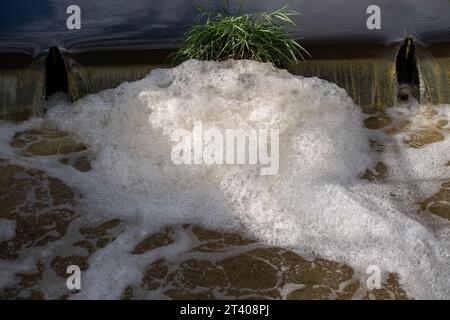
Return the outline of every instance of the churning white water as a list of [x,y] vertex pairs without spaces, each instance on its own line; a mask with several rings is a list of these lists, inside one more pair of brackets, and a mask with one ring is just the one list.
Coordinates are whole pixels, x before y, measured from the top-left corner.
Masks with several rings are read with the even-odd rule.
[[[55,99],[45,118],[64,130],[77,135],[92,149],[95,155],[91,171],[85,173],[48,166],[45,159],[29,160],[28,165],[44,169],[78,190],[83,196],[82,203],[93,216],[121,217],[139,221],[140,227],[130,229],[119,235],[115,242],[91,257],[90,266],[84,277],[86,285],[79,295],[86,298],[117,298],[125,285],[138,277],[143,266],[138,259],[124,254],[124,248],[132,248],[143,234],[167,224],[194,223],[214,228],[246,231],[250,236],[267,243],[294,249],[301,254],[317,256],[346,263],[363,272],[371,265],[378,265],[383,272],[398,272],[402,285],[411,296],[418,298],[450,298],[450,226],[447,220],[418,214],[414,199],[437,190],[441,180],[450,179],[449,167],[445,167],[449,145],[448,139],[417,149],[401,147],[401,135],[393,138],[363,128],[363,114],[343,89],[324,80],[295,76],[266,64],[247,61],[207,62],[189,61],[175,68],[154,70],[145,79],[131,83],[124,83],[115,89],[88,96],[72,104]],[[172,146],[171,133],[179,128],[192,131],[195,121],[201,121],[205,128],[250,128],[279,129],[279,172],[271,176],[260,176],[260,165],[174,165],[171,159]],[[381,160],[391,168],[388,181],[377,185],[361,179],[361,174]],[[370,141],[375,135],[386,142],[386,151],[381,156],[371,149]],[[181,240],[176,248],[172,246],[158,254],[175,255],[184,248]],[[0,157],[8,157],[7,138],[1,139],[5,145]],[[449,118],[450,112],[441,107],[442,118]],[[3,127],[3,137],[11,136],[10,130]],[[409,110],[402,116],[410,118],[415,111]]]

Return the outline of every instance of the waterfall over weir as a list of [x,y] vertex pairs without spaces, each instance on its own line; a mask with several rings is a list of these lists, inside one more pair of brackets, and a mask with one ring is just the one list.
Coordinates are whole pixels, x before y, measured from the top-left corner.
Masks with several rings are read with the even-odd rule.
[[[195,4],[181,0],[172,0],[158,3],[139,0],[110,0],[106,3],[83,0],[76,1],[82,12],[80,29],[69,31],[66,23],[68,2],[56,0],[28,1],[23,0],[1,2],[0,12],[5,14],[0,21],[0,119],[22,120],[45,112],[45,98],[55,89],[67,94],[69,100],[74,101],[86,95],[117,86],[123,82],[141,79],[156,67],[166,66],[169,51],[181,46],[182,35],[195,23],[197,14],[196,4],[211,12],[220,11],[220,1],[200,1]],[[383,109],[393,105],[397,101],[413,96],[423,104],[442,104],[450,102],[450,25],[448,0],[430,0],[425,4],[418,0],[380,0],[377,5],[381,12],[381,29],[370,29],[366,23],[370,17],[366,10],[373,4],[371,0],[273,1],[257,0],[244,2],[229,0],[230,12],[237,12],[240,6],[246,12],[266,12],[288,5],[288,9],[297,11],[301,14],[292,18],[297,26],[286,26],[286,30],[292,38],[297,39],[313,56],[298,66],[290,68],[291,73],[308,77],[315,76],[335,83],[346,90],[356,103],[364,108]]]
[[[449,86],[450,82],[450,47],[444,44],[426,48],[417,44],[409,37],[402,42],[392,46],[356,45],[313,45],[307,46],[313,57],[292,68],[291,73],[308,77],[316,77],[330,81],[345,89],[357,104],[364,108],[381,110],[394,105],[404,90],[423,104],[446,104],[450,102]],[[44,98],[58,89],[67,93],[70,101],[74,101],[87,94],[91,94],[106,89],[116,87],[126,81],[134,81],[145,77],[152,69],[166,65],[168,50],[160,50],[125,52],[101,52],[72,55],[66,51],[52,48],[24,67],[0,70],[0,119],[23,120],[30,116],[44,113]]]
[[395,104],[398,97],[399,86],[408,85],[411,95],[424,104],[442,104],[450,102],[450,46],[437,46],[433,48],[426,48],[415,44],[411,38],[406,38],[402,43],[386,48],[369,46],[369,50],[362,50],[351,45],[338,48],[320,46],[320,52],[312,56],[316,58],[301,63],[294,71],[297,74],[308,76],[315,76],[335,83],[346,90],[356,103],[361,106],[378,109],[384,109]]

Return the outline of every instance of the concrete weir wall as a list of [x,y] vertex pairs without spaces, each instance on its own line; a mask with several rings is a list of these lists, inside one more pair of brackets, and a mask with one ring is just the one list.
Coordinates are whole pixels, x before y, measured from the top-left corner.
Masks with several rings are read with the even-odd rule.
[[[372,107],[378,109],[382,109],[393,105],[398,98],[397,93],[399,81],[399,72],[398,67],[405,58],[401,49],[410,38],[406,38],[404,41],[387,46],[380,46],[368,44],[346,44],[345,48],[335,45],[312,47],[312,52],[317,51],[311,58],[292,69],[293,73],[305,76],[316,76],[335,83],[346,90],[358,105],[365,107]],[[413,57],[412,62],[405,67],[412,71],[417,68],[417,79],[407,79],[412,82],[417,81],[417,87],[412,93],[422,104],[450,104],[450,43],[441,44],[429,47],[425,47],[412,40],[411,45],[415,48],[411,53]]]
[[41,114],[44,110],[45,65],[40,58],[25,67],[18,66],[11,68],[0,68],[0,119],[16,120],[23,120],[29,117]]
[[[167,66],[167,55],[181,44],[181,36],[194,22],[197,15],[196,6],[201,5],[207,10],[215,11],[219,8],[214,2],[173,0],[163,2],[138,0],[98,2],[84,0],[76,1],[80,10],[79,25],[73,25],[73,12],[68,9],[73,2],[66,0],[19,0],[0,3],[0,119],[22,120],[45,112],[45,97],[59,89],[66,92],[70,100],[75,100],[87,94],[114,87],[122,82],[140,79],[155,67]],[[292,37],[299,40],[313,56],[290,70],[294,74],[319,77],[333,82],[346,89],[355,102],[363,107],[384,108],[391,106],[399,96],[398,87],[399,69],[402,63],[412,70],[417,69],[418,80],[412,91],[421,103],[450,103],[450,2],[446,0],[432,0],[425,2],[418,0],[377,1],[380,26],[370,26],[374,12],[371,0],[313,1],[308,0],[292,1],[274,0],[235,1],[229,0],[231,10],[242,5],[245,10],[250,12],[274,10],[288,4],[289,9],[298,11],[302,14],[294,19],[297,25],[286,29]],[[406,57],[401,49],[409,38],[413,39],[413,56]]]

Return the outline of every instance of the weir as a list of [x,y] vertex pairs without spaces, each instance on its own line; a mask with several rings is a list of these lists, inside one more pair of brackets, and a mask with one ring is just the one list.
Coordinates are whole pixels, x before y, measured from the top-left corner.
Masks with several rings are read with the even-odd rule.
[[395,101],[394,93],[395,89],[395,62],[396,52],[401,45],[397,44],[388,47],[384,46],[365,43],[358,45],[347,43],[339,45],[324,45],[320,44],[314,45],[310,45],[308,48],[313,58],[303,62],[294,69],[294,73],[307,77],[311,77],[315,76],[332,82],[345,89],[357,104],[364,108],[366,107],[378,109],[382,109],[393,105]]
[[433,104],[450,104],[450,45],[442,43],[429,48],[426,48],[418,46],[416,56],[417,54],[418,64],[420,74],[421,96],[422,101]]
[[306,76],[315,76],[335,83],[346,90],[356,103],[364,108],[384,109],[397,103],[397,100],[404,100],[410,97],[416,98],[422,104],[450,104],[449,90],[450,86],[450,47],[447,43],[427,48],[418,44],[412,38],[408,37],[403,42],[386,47],[365,44],[362,49],[350,44],[342,46],[322,46],[312,47],[313,59],[304,62],[294,69],[294,73]]
[[[150,3],[134,0],[126,2],[111,0],[108,6],[95,4],[86,0],[78,1],[82,12],[80,29],[68,30],[65,21],[67,7],[53,0],[44,0],[40,2],[28,2],[29,10],[19,15],[24,6],[15,2],[0,3],[0,12],[9,13],[0,23],[0,119],[22,120],[44,112],[45,98],[55,91],[67,92],[68,100],[74,101],[85,95],[116,86],[125,81],[134,81],[144,77],[154,68],[167,66],[167,55],[181,44],[181,36],[193,24],[198,13],[191,3],[179,0],[160,3]],[[309,77],[314,76],[333,82],[345,89],[357,104],[364,108],[383,109],[394,105],[398,99],[403,100],[414,97],[422,103],[441,104],[450,104],[450,25],[447,0],[433,0],[424,5],[417,0],[399,0],[394,4],[388,1],[379,3],[382,11],[391,15],[382,15],[382,29],[372,30],[366,26],[367,8],[373,3],[369,0],[354,1],[350,0],[337,1],[325,0],[320,2],[300,1],[289,4],[289,9],[299,11],[302,15],[294,18],[297,26],[286,29],[296,39],[311,53],[312,57],[290,69],[292,73]],[[256,0],[242,7],[249,12],[259,12],[281,7],[287,4],[282,0],[273,0],[269,9],[266,1]],[[206,3],[205,9],[213,11],[218,9],[218,3]],[[230,0],[231,9],[238,9],[242,3]],[[111,16],[117,17],[112,28],[110,20]],[[347,11],[347,18],[341,19],[343,10]],[[411,16],[404,12],[414,12]]]
[[[450,46],[444,44],[426,48],[415,43],[412,38],[406,38],[403,42],[388,46],[381,46],[365,44],[357,45],[353,44],[335,45],[314,44],[306,45],[313,57],[290,69],[293,74],[309,77],[315,76],[335,83],[346,90],[356,103],[364,108],[381,110],[396,104],[397,100],[405,100],[412,96],[424,104],[450,104]],[[153,69],[159,67],[168,67],[167,58],[172,50],[151,50],[116,52],[91,52],[75,55],[57,48],[52,48],[26,65],[8,69],[0,69],[0,106],[2,119],[22,120],[34,115],[40,115],[44,110],[44,99],[57,91],[61,91],[67,94],[70,101],[74,101],[86,95],[117,86],[126,81],[133,81],[143,78]]]
[[0,55],[0,119],[19,120],[24,120],[31,116],[42,114],[44,107],[44,91],[45,81],[44,77],[45,73],[45,57],[39,57],[33,60],[25,56],[21,56],[3,57],[6,55]]

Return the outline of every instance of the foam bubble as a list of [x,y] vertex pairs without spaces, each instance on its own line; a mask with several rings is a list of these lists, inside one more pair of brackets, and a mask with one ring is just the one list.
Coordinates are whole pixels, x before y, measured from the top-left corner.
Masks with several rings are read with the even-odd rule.
[[0,219],[0,241],[8,240],[14,236],[15,234],[15,229],[16,225],[14,221],[12,221],[4,219]]

